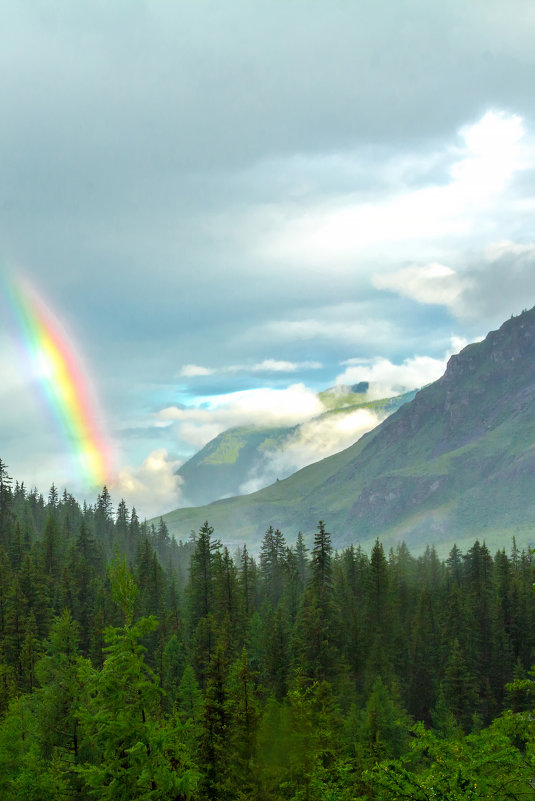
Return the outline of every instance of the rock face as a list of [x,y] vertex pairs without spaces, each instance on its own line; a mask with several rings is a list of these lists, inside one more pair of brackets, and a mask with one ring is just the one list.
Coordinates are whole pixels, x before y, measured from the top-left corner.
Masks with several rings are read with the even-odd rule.
[[326,520],[338,545],[381,537],[385,542],[403,539],[413,548],[425,542],[446,543],[479,536],[508,545],[512,533],[528,542],[535,518],[535,308],[506,322],[479,343],[471,344],[449,360],[445,374],[351,447],[253,495],[223,501],[198,510],[178,510],[166,516],[171,529],[183,536],[207,518],[216,527],[218,535],[230,541],[244,540],[254,546],[270,523],[281,528],[291,538],[299,529],[312,532],[319,518]]

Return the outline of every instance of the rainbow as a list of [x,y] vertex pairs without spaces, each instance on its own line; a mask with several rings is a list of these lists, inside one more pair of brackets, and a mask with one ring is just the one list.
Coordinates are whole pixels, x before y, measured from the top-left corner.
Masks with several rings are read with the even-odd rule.
[[112,474],[112,460],[111,449],[99,426],[99,413],[87,380],[82,369],[82,362],[55,316],[34,288],[26,279],[8,280],[8,295],[24,338],[25,351],[29,356],[43,388],[45,397],[62,433],[66,436],[77,470],[88,488],[100,487],[109,482]]

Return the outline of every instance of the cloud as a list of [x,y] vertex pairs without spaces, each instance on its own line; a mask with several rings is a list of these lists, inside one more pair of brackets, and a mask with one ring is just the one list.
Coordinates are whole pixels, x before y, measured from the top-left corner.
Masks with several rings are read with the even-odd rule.
[[180,372],[180,376],[187,377],[192,377],[207,376],[212,375],[215,371],[214,369],[198,365],[190,364],[183,366]]
[[291,434],[277,450],[267,451],[263,454],[262,466],[239,488],[241,493],[253,492],[272,483],[278,478],[284,478],[305,466],[345,449],[355,442],[365,433],[373,429],[383,419],[368,409],[358,409],[346,413],[342,412],[326,415],[302,424],[295,432]]
[[172,460],[165,449],[153,450],[139,467],[126,466],[121,469],[111,489],[116,494],[120,494],[130,506],[135,506],[140,517],[149,517],[163,513],[180,505],[181,498],[180,487],[183,479],[175,474],[180,462]]
[[356,304],[350,304],[336,304],[330,307],[316,309],[315,317],[307,317],[300,319],[285,319],[273,320],[249,331],[249,336],[260,339],[266,337],[278,342],[289,341],[303,341],[316,340],[354,346],[361,343],[392,341],[393,327],[389,320],[382,319],[374,321],[367,316],[363,317],[363,310]]
[[370,400],[391,397],[401,393],[422,387],[431,382],[438,379],[445,371],[447,358],[440,359],[424,356],[416,356],[405,360],[400,364],[395,364],[385,358],[379,358],[374,361],[355,359],[349,359],[344,362],[347,366],[346,370],[336,378],[336,384],[351,385],[366,380],[369,384],[368,396]]
[[267,359],[255,365],[251,368],[251,372],[295,372],[300,370],[321,369],[322,365],[320,362],[315,361],[293,362],[270,359]]
[[389,273],[376,275],[372,279],[373,285],[378,289],[384,289],[393,291],[422,303],[437,304],[447,306],[453,306],[458,299],[463,290],[463,280],[451,267],[435,262],[424,266],[411,266]]
[[322,363],[315,361],[294,362],[272,359],[264,359],[263,361],[250,365],[245,364],[225,366],[218,368],[207,367],[198,365],[185,365],[180,372],[180,376],[185,377],[189,377],[208,376],[216,374],[259,373],[287,373],[305,370],[322,369]]
[[460,272],[442,264],[434,263],[422,266],[415,265],[373,277],[372,282],[376,288],[389,290],[423,304],[437,304],[446,307],[457,317],[464,320],[477,319],[483,316],[498,315],[505,317],[535,303],[535,292],[533,284],[533,276],[535,269],[535,244],[503,241],[488,245],[479,257],[472,256],[473,261]]
[[486,199],[489,195],[503,190],[515,172],[532,165],[533,154],[527,154],[520,144],[525,134],[523,122],[519,115],[508,115],[503,112],[489,111],[475,124],[462,127],[459,133],[465,143],[466,155],[451,167],[451,175],[459,190],[463,193],[465,206],[467,201]]
[[503,241],[487,247],[482,257],[472,263],[466,273],[469,283],[454,308],[456,315],[462,319],[477,319],[483,317],[490,317],[499,323],[511,315],[519,313],[524,308],[531,308],[535,303],[535,287],[533,279],[535,272],[535,242],[516,243]]
[[224,395],[197,398],[194,404],[184,408],[173,406],[163,409],[156,414],[159,421],[171,421],[176,423],[178,439],[197,449],[202,447],[215,436],[227,428],[246,425],[267,426],[288,426],[295,425],[320,414],[326,410],[314,391],[301,383],[292,385],[285,389],[260,388],[235,392]]
[[[490,110],[480,120],[459,130],[457,147],[445,146],[435,159],[449,159],[451,163],[443,182],[429,181],[427,185],[414,188],[400,182],[398,159],[393,159],[391,184],[378,201],[373,195],[368,199],[353,192],[332,196],[321,201],[289,206],[279,216],[280,223],[265,233],[259,247],[266,258],[295,263],[302,267],[312,264],[347,265],[361,252],[379,246],[384,250],[386,245],[471,234],[480,220],[492,215],[497,201],[502,215],[504,199],[500,199],[516,173],[533,166],[535,151],[533,143],[524,141],[525,131],[521,117]],[[427,154],[423,158],[427,164],[430,158]]]
[[[469,343],[468,339],[459,336],[453,335],[451,338],[451,353],[455,354],[459,353],[462,349],[468,345]],[[473,342],[481,341],[484,337],[479,337],[472,340]]]

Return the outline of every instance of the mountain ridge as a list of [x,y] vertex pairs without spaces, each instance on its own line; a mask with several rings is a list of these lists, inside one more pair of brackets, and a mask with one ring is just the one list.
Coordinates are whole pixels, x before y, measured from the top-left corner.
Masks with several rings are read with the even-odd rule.
[[255,546],[269,524],[280,527],[290,538],[299,530],[312,533],[319,518],[326,519],[337,547],[356,542],[368,543],[378,536],[388,545],[405,538],[409,547],[416,548],[426,543],[440,545],[478,536],[494,539],[514,534],[527,541],[535,515],[532,485],[535,474],[535,308],[510,319],[480,342],[469,345],[450,359],[443,377],[419,391],[411,402],[406,404],[348,449],[302,469],[286,479],[248,496],[227,499],[200,508],[176,510],[164,516],[171,531],[180,536],[208,519],[223,539]]

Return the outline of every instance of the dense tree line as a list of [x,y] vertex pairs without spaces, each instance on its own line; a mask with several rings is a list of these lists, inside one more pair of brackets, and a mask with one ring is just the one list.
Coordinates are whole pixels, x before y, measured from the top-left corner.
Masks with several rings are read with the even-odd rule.
[[355,546],[336,553],[322,521],[309,548],[300,534],[289,544],[281,531],[268,528],[256,559],[243,547],[232,554],[219,542],[208,522],[184,544],[171,538],[164,521],[149,526],[121,501],[115,511],[106,487],[93,505],[80,506],[71,495],[52,486],[47,498],[12,481],[0,460],[0,785],[4,799],[125,799],[261,799],[411,799],[522,798],[529,794],[535,768],[532,664],[535,660],[535,603],[532,553],[515,547],[492,554],[478,540],[464,555],[455,545],[444,562],[431,547],[415,558],[403,543],[387,554],[378,540],[369,554]]

